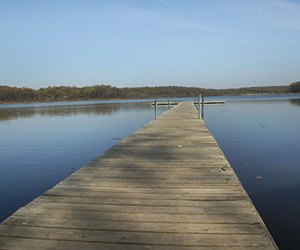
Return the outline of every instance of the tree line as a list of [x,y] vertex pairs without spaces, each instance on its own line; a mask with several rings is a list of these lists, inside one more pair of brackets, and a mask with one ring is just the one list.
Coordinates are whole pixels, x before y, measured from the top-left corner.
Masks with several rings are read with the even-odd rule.
[[0,103],[11,102],[38,102],[61,101],[77,100],[100,99],[112,99],[116,98],[123,99],[131,99],[135,98],[139,99],[148,98],[177,97],[192,97],[201,93],[207,96],[230,95],[259,94],[272,94],[296,92],[300,92],[300,82],[290,84],[289,86],[275,86],[253,87],[242,88],[220,89],[212,89],[193,87],[170,86],[150,87],[119,88],[109,85],[98,85],[85,87],[65,86],[50,86],[46,88],[35,89],[27,88],[21,88],[6,86],[0,86]]

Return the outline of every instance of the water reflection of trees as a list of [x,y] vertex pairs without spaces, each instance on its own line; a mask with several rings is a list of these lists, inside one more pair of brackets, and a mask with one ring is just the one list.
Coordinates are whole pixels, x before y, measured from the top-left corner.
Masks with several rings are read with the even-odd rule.
[[293,105],[300,106],[300,99],[290,99],[290,103]]
[[87,114],[90,115],[111,115],[119,111],[128,111],[149,110],[152,106],[148,103],[132,103],[128,104],[103,104],[83,105],[65,106],[43,107],[18,108],[8,108],[0,109],[0,121],[5,121],[22,118],[27,118],[38,115],[39,116],[46,116],[50,117],[59,116],[61,117],[66,116],[71,116]]

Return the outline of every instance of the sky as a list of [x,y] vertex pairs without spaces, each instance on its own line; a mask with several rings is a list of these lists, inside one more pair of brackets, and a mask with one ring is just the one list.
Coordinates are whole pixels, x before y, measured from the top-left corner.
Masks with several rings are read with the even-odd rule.
[[283,85],[300,80],[300,1],[290,0],[128,0],[0,0],[0,85],[38,88],[51,85],[88,86],[98,84],[110,84],[118,87],[178,85],[211,88],[222,88],[276,85]]

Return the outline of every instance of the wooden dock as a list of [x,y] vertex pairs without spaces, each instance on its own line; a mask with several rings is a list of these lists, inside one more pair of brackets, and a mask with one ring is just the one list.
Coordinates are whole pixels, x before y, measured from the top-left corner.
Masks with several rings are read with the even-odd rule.
[[78,249],[90,250],[95,249],[125,250],[138,249],[179,250],[177,249],[201,250],[278,249],[263,222],[231,167],[204,122],[198,118],[197,112],[192,102],[183,102],[168,111],[110,149],[101,156],[66,179],[12,215],[0,225],[0,249],[25,249],[29,250],[51,249],[55,250]]

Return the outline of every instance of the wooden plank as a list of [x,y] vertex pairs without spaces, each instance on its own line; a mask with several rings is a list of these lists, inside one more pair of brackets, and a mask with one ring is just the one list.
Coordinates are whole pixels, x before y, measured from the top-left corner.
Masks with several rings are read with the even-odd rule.
[[[162,189],[158,187],[153,188],[137,187],[130,188],[121,187],[123,188],[114,187],[116,188],[108,187],[95,187],[72,185],[67,186],[63,185],[63,181],[62,184],[59,184],[46,192],[46,194],[55,192],[66,191],[85,192],[86,194],[96,192],[99,194],[106,193],[129,193],[130,195],[139,194],[143,195],[150,194],[154,195],[161,194],[169,195],[170,200],[173,194],[175,199],[179,199],[175,197],[177,197],[189,199],[188,195],[195,195],[200,198],[206,196],[211,196],[215,194],[218,195],[223,194],[228,195],[235,194],[242,195],[246,198],[244,194],[243,189],[239,186],[207,186],[209,187],[200,186],[194,189],[178,188],[166,188]],[[161,196],[157,196],[158,199]]]
[[[128,157],[134,161],[134,160],[138,160],[142,159],[147,160],[151,160],[156,161],[154,160],[162,161],[160,160],[173,161],[185,161],[189,162],[206,161],[212,161],[219,160],[223,159],[224,156],[220,153],[216,154],[206,154],[208,155],[202,154],[190,154],[192,155],[184,154],[175,155],[169,154],[163,154],[159,153],[153,154],[142,154],[135,156],[131,156],[135,153],[133,151],[131,154],[127,153],[121,154],[119,156],[120,159],[124,158],[128,158]],[[104,153],[103,157],[111,157],[111,154],[108,154]],[[193,160],[190,160],[192,156]]]
[[197,172],[199,171],[192,171],[181,173],[183,172],[167,171],[160,171],[159,175],[154,171],[136,170],[122,171],[100,171],[102,170],[95,171],[91,171],[81,172],[69,179],[73,180],[81,178],[86,179],[105,179],[109,180],[128,179],[126,180],[140,179],[140,176],[143,176],[142,180],[154,180],[159,181],[170,180],[168,181],[174,180],[178,181],[183,180],[198,180],[211,178],[214,179],[218,178],[225,179],[227,178],[236,179],[229,171],[226,172],[219,169],[212,169],[208,171]]
[[202,194],[200,195],[196,193],[186,194],[159,193],[159,195],[156,193],[145,193],[136,191],[138,193],[124,191],[112,192],[106,191],[108,192],[100,192],[96,190],[98,189],[89,188],[90,191],[81,191],[87,188],[80,188],[74,187],[76,188],[70,188],[52,189],[45,193],[46,195],[57,196],[80,197],[85,197],[105,199],[105,198],[118,199],[125,199],[148,200],[155,200],[159,201],[164,200],[177,200],[196,201],[200,202],[201,201],[228,201],[247,200],[242,192],[237,192],[219,193],[211,194]]
[[137,249],[210,249],[214,250],[227,249],[277,249],[276,245],[220,148],[207,128],[203,120],[197,119],[198,115],[192,103],[181,103],[120,142],[109,150],[26,206],[20,209],[0,225],[0,249]]
[[185,207],[222,207],[226,208],[239,207],[250,207],[251,204],[246,199],[236,200],[219,200],[215,201],[209,200],[202,201],[196,200],[174,199],[173,200],[167,199],[150,199],[139,199],[135,197],[128,196],[127,198],[122,198],[118,197],[117,199],[109,197],[110,198],[102,197],[103,198],[94,197],[62,196],[56,195],[58,196],[50,196],[40,196],[39,199],[45,202],[52,202],[69,203],[74,204],[72,203],[87,204],[104,204],[111,205],[115,204],[120,205],[132,205],[159,206],[163,206],[178,207],[176,206]]
[[186,223],[158,222],[144,222],[124,221],[126,222],[118,221],[106,221],[106,223],[99,223],[99,221],[91,219],[86,219],[82,224],[82,220],[77,218],[69,219],[46,218],[44,217],[40,218],[24,216],[12,216],[4,223],[7,225],[14,225],[36,227],[66,228],[74,229],[97,230],[107,230],[133,232],[155,232],[178,233],[208,234],[244,234],[259,235],[263,233],[263,227],[259,224],[219,224],[190,223]]
[[174,246],[206,246],[210,245],[215,246],[259,246],[259,247],[263,246],[267,247],[271,246],[265,235],[261,235],[221,234],[208,234],[174,233],[169,233],[137,232],[111,231],[84,230],[55,228],[31,227],[1,224],[0,227],[0,235],[3,236],[29,238],[42,239],[65,240],[70,240],[84,242],[114,243],[127,244],[133,243],[138,244],[163,245]]
[[85,168],[99,168],[99,165],[101,165],[101,169],[110,168],[117,169],[118,167],[124,170],[132,168],[137,169],[158,169],[167,170],[170,168],[174,169],[177,168],[182,169],[182,171],[188,170],[191,168],[204,168],[229,167],[228,163],[222,157],[215,159],[202,159],[202,158],[197,161],[190,160],[174,161],[162,160],[154,159],[150,161],[143,161],[139,158],[129,157],[131,156],[126,157],[121,157],[117,159],[104,158],[100,159],[96,159],[87,165]]
[[256,224],[260,222],[255,214],[241,215],[232,214],[228,215],[193,214],[182,214],[144,213],[125,213],[121,211],[115,212],[82,211],[78,210],[64,210],[58,211],[57,209],[41,208],[31,209],[27,208],[20,209],[13,215],[18,216],[29,216],[39,218],[44,217],[48,217],[60,219],[70,219],[81,218],[83,221],[88,219],[93,220],[97,220],[100,224],[102,220],[103,221],[124,221],[147,222],[158,222],[181,223],[194,223],[217,224],[226,224],[230,223],[241,224]]
[[[88,242],[72,241],[60,240],[58,241],[46,239],[40,239],[14,238],[12,241],[11,237],[0,237],[0,243],[3,249],[10,250],[20,249],[29,250],[39,250],[43,249],[52,250],[67,250],[74,249],[97,250],[101,249],[108,250],[137,250],[135,249],[144,250],[201,250],[220,250],[220,247],[215,247],[207,246],[203,247],[199,246],[170,246],[139,244],[120,244],[108,243]],[[260,247],[232,247],[222,246],[221,250],[263,250],[267,249],[264,246]]]
[[77,176],[73,176],[63,183],[71,183],[75,182],[81,184],[85,184],[85,183],[97,186],[101,181],[101,184],[114,186],[114,184],[119,185],[125,185],[129,184],[130,185],[135,183],[152,184],[165,185],[170,184],[170,188],[172,184],[178,185],[181,184],[185,185],[192,184],[204,184],[202,185],[209,184],[219,184],[230,183],[235,184],[237,180],[235,176],[228,176],[220,175],[219,177],[215,175],[211,176],[207,176],[211,178],[207,178],[206,176],[199,178],[176,178],[172,179],[153,176],[154,177],[143,178],[138,176],[132,177],[110,177],[84,176],[81,175]]
[[50,199],[42,202],[37,202],[34,204],[29,204],[27,207],[28,211],[32,211],[35,212],[45,208],[46,209],[73,211],[98,212],[117,212],[121,211],[125,213],[140,213],[163,214],[195,214],[200,215],[204,214],[221,215],[228,215],[232,214],[239,215],[247,215],[255,212],[252,207],[242,206],[241,207],[237,206],[226,207],[226,206],[221,207],[213,206],[206,207],[200,206],[169,206],[147,205],[142,205],[138,204],[134,205],[122,204],[93,204],[69,203],[55,202]]
[[155,169],[143,168],[127,169],[129,168],[108,168],[110,169],[104,168],[84,168],[79,171],[77,175],[85,176],[104,177],[126,177],[124,178],[133,177],[142,174],[144,178],[150,178],[153,176],[158,176],[161,178],[196,178],[206,176],[212,176],[220,174],[221,175],[232,175],[231,169],[227,167],[218,167],[214,168],[210,167],[204,168],[197,168],[193,167],[189,168],[185,167],[184,171],[178,167],[178,168],[171,167],[169,168],[159,168],[159,175]]
[[177,189],[178,185],[182,186],[181,187],[181,188],[190,189],[206,188],[210,188],[217,187],[221,188],[225,185],[232,188],[233,187],[239,187],[238,183],[231,181],[225,181],[211,182],[199,184],[190,184],[174,183],[170,184],[158,183],[145,183],[141,182],[137,183],[103,183],[99,181],[97,184],[97,182],[91,183],[85,182],[87,183],[79,183],[75,181],[65,181],[62,183],[57,185],[62,186],[72,186],[76,185],[79,187],[89,187],[110,188],[108,187],[117,188],[136,188],[138,189],[140,185],[143,188],[159,188],[163,189],[166,188],[170,188]]

